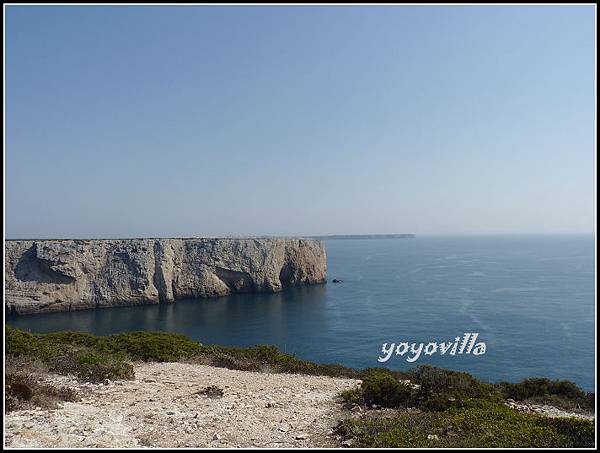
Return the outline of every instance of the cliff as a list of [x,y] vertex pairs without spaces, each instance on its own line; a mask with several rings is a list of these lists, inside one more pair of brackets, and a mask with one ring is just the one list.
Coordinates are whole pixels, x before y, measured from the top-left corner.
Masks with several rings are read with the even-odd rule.
[[302,239],[213,239],[195,238],[191,239],[58,240],[22,240],[5,242],[5,306],[8,313],[22,314],[129,305],[168,303],[184,298],[216,297],[240,292],[277,292],[288,286],[326,282],[326,257],[322,241]]

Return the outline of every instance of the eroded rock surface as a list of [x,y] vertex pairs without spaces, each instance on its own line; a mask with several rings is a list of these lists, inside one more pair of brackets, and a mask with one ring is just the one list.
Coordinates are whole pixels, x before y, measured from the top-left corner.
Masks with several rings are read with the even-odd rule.
[[226,239],[195,238],[187,239],[62,240],[5,241],[5,304],[8,312],[21,314],[126,305],[168,303],[184,298],[222,296],[238,292],[277,292],[288,286],[326,282],[326,257],[322,242],[317,240],[264,238],[256,239]]

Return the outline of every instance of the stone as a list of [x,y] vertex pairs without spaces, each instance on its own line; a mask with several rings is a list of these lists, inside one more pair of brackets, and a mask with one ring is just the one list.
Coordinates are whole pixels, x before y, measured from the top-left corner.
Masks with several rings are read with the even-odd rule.
[[234,293],[275,293],[288,286],[326,283],[326,257],[323,243],[319,240],[292,238],[190,238],[184,239],[59,240],[5,240],[5,307],[7,313],[22,314],[63,311],[131,305],[171,303],[179,299],[225,296]]

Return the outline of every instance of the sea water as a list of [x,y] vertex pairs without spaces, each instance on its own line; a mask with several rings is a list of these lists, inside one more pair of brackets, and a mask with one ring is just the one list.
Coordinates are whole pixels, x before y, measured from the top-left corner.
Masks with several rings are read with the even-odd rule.
[[[515,381],[534,376],[572,380],[589,392],[594,390],[595,322],[595,238],[591,236],[520,236],[450,237],[418,236],[412,239],[334,239],[325,241],[328,263],[328,284],[285,289],[279,294],[239,294],[216,299],[180,300],[173,304],[101,309],[6,318],[9,325],[37,332],[75,330],[101,334],[141,330],[181,332],[202,343],[238,346],[272,344],[301,358],[322,363],[336,363],[359,368],[379,366],[404,370],[424,363],[466,371],[485,381]],[[392,355],[385,363],[378,362],[383,344],[449,342],[467,333],[478,333],[478,341],[485,343],[485,354],[424,354],[410,364],[403,356]],[[335,278],[343,282],[330,283]]]

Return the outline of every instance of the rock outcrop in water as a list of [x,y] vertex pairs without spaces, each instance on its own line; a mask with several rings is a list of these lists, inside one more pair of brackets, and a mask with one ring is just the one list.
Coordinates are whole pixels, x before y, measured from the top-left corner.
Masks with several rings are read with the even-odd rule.
[[5,307],[9,313],[23,314],[128,305],[169,303],[178,299],[214,297],[246,292],[277,292],[288,286],[326,282],[326,257],[322,242],[316,240],[263,238],[257,239],[195,239],[60,240],[24,240],[5,242]]

